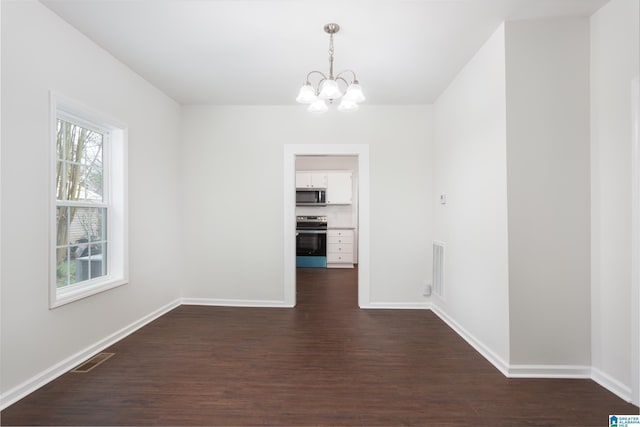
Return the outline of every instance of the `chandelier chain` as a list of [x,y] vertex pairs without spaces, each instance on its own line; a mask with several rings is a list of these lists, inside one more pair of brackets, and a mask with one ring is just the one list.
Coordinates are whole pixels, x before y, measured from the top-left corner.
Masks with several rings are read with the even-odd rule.
[[334,45],[333,40],[334,36],[332,32],[330,35],[329,49],[328,54],[329,52],[329,58],[330,66],[329,75],[329,79],[332,80],[334,79],[333,71],[334,53]]

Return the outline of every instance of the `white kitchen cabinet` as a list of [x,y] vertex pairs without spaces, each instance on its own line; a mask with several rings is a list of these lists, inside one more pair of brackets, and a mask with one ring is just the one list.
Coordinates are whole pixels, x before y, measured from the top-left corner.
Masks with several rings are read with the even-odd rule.
[[296,188],[327,188],[327,173],[321,172],[309,172],[301,171],[296,173]]
[[353,246],[354,242],[354,231],[350,229],[329,229],[327,232],[327,268],[353,268],[354,260]]
[[345,205],[352,204],[352,172],[327,172],[327,204],[337,205],[341,204]]

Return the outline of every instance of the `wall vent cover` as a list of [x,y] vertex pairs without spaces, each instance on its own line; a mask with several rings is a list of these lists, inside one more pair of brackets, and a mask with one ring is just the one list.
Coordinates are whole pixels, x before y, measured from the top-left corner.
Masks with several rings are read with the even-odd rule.
[[443,298],[444,294],[444,249],[445,245],[441,242],[433,241],[433,275],[432,279],[433,287],[435,293],[438,297]]
[[86,373],[92,370],[113,356],[116,353],[99,353],[94,356],[72,370],[71,372],[78,373]]

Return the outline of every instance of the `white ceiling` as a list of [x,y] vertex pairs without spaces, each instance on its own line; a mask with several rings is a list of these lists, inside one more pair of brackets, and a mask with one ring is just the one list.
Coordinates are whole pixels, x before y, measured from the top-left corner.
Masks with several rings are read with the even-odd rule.
[[336,22],[342,27],[335,37],[335,70],[350,68],[356,71],[369,104],[431,104],[502,21],[568,16],[588,16],[609,0],[324,0],[41,0],[41,2],[143,77],[181,104],[256,105],[292,104],[307,72],[313,70],[328,71],[328,36],[323,30],[325,23]]

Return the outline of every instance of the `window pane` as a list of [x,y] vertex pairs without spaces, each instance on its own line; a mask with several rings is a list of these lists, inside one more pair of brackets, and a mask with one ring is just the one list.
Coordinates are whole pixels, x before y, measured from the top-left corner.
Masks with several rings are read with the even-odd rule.
[[60,206],[56,208],[56,247],[66,246],[68,242],[68,225],[69,207],[62,206],[61,208]]
[[103,267],[103,254],[97,254],[75,259],[76,267],[75,265],[76,274],[76,282],[79,282],[103,276],[107,273]]
[[66,184],[65,175],[66,177],[65,168],[65,162],[57,161],[56,166],[56,200],[63,200],[65,196]]
[[95,166],[80,166],[80,183],[77,189],[77,193],[72,200],[88,200],[100,202],[103,202],[102,191],[102,175],[101,164],[98,172]]
[[103,135],[95,132],[88,132],[84,146],[82,162],[83,170],[83,185],[85,190],[84,199],[103,201]]
[[64,255],[62,260],[57,263],[56,274],[57,274],[56,285],[58,288],[63,287],[69,285],[72,281],[75,282],[75,267],[73,263],[69,261],[69,258],[66,254],[66,250],[69,248],[64,248],[65,250]]
[[90,165],[98,163],[101,165],[102,163],[102,155],[103,135],[97,132],[88,130],[85,134],[84,147],[82,151],[82,156],[81,163],[85,165]]
[[66,128],[61,120],[57,120],[57,130],[56,153],[57,162],[56,163],[56,196],[58,200],[62,200],[65,198],[66,186],[66,173],[65,169],[66,149],[65,143],[66,139]]
[[107,243],[105,242],[100,245],[102,257],[102,275],[106,275],[107,273],[107,263],[108,259],[107,254],[108,254],[107,249]]
[[59,160],[66,160],[65,152],[66,153],[65,143],[66,139],[65,134],[66,136],[66,128],[63,121],[58,119],[57,122],[57,140],[56,144],[57,148],[57,154],[56,158]]
[[106,221],[106,208],[76,207],[78,208],[70,208],[70,211],[75,212],[70,220],[70,241],[85,243],[92,241],[99,241],[106,240],[105,236],[104,224]]
[[58,120],[57,147],[58,166],[57,171],[57,192],[58,200],[82,200],[103,201],[103,144],[104,138],[102,134],[62,120]]
[[106,275],[106,249],[107,245],[106,230],[107,208],[58,206],[56,212],[56,253],[57,287],[65,286]]
[[89,240],[92,242],[106,242],[107,238],[107,230],[106,226],[107,222],[107,212],[106,208],[96,208],[98,217],[95,218],[96,224],[94,228],[94,233],[89,235]]
[[56,212],[56,281],[57,287],[69,285],[72,272],[69,266],[69,259],[70,261],[68,242],[68,229],[70,209],[67,207],[57,207]]

